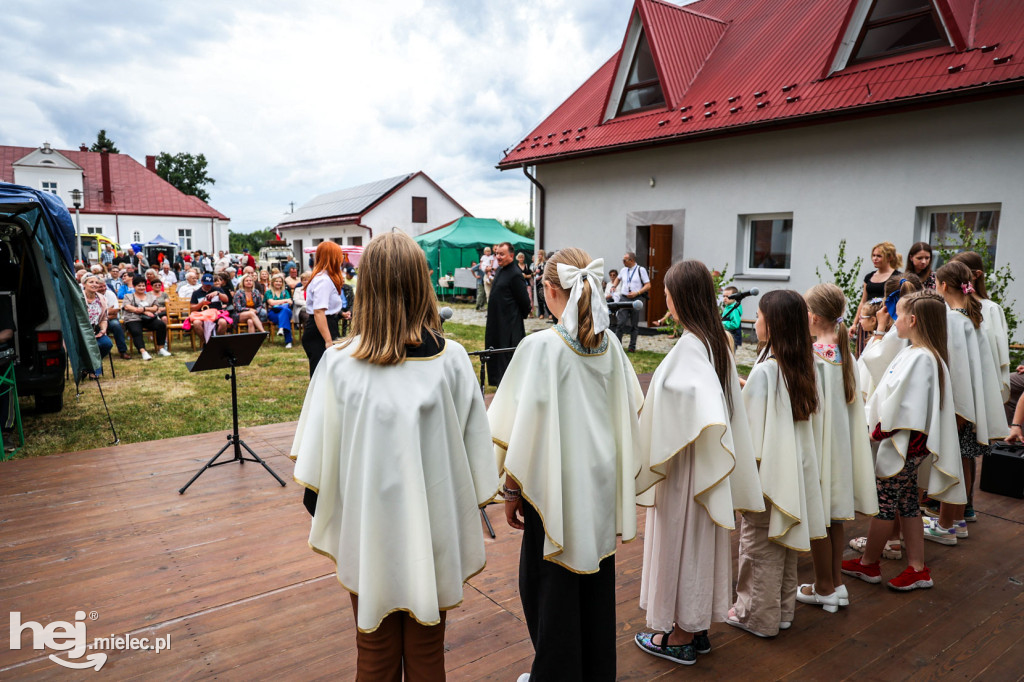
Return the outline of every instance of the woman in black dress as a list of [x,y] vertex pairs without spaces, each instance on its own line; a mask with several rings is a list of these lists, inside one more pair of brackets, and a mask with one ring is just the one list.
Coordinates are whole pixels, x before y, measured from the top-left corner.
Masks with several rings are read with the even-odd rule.
[[859,303],[856,315],[857,325],[851,331],[851,335],[857,340],[857,348],[856,353],[858,358],[868,337],[860,327],[859,321],[864,307],[870,300],[884,297],[885,282],[894,275],[898,275],[902,266],[902,256],[897,252],[894,244],[887,241],[875,245],[872,250],[871,257],[875,270],[865,276],[862,291],[862,297]]

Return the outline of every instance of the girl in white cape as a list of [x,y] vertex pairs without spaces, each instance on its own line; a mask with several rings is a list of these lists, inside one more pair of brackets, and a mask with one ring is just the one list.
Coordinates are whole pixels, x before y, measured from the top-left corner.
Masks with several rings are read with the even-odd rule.
[[309,385],[292,448],[296,481],[306,487],[307,506],[313,515],[309,547],[335,561],[338,580],[350,593],[357,629],[357,680],[401,680],[403,665],[406,679],[444,680],[444,613],[462,603],[464,582],[484,568],[485,554],[478,509],[496,495],[498,485],[484,406],[468,356],[458,343],[444,339],[423,251],[406,233],[390,232],[374,237],[362,255],[359,295],[355,302],[354,338],[326,350]]
[[946,308],[939,296],[930,292],[921,292],[902,298],[897,309],[896,329],[900,337],[912,343],[894,359],[889,370],[867,404],[868,423],[872,425],[872,438],[877,444],[876,471],[879,512],[871,522],[863,557],[842,562],[842,572],[873,584],[881,583],[880,559],[885,541],[891,535],[897,515],[901,518],[908,564],[905,570],[887,582],[890,588],[902,591],[932,587],[933,581],[924,560],[924,544],[918,499],[919,480],[935,498],[955,502],[965,499],[959,464],[959,448],[950,376],[946,369]]
[[797,593],[797,601],[822,606],[825,611],[833,613],[850,602],[848,592],[842,581],[841,564],[846,542],[843,534],[844,522],[855,519],[855,511],[872,516],[878,511],[873,468],[874,463],[861,394],[857,381],[844,318],[846,299],[841,289],[829,282],[812,287],[805,295],[808,306],[810,331],[815,340],[813,345],[819,395],[819,409],[812,418],[817,446],[821,491],[828,530],[827,537],[811,541],[815,583],[802,585]]
[[566,248],[548,260],[542,278],[547,307],[559,321],[553,328],[527,336],[519,345],[487,412],[500,471],[505,477],[504,488],[506,519],[513,528],[525,529],[521,549],[519,586],[525,617],[535,652],[531,673],[520,677],[535,682],[612,681],[616,672],[614,555],[617,535],[625,542],[636,537],[635,479],[640,467],[634,449],[639,441],[637,414],[644,398],[631,363],[614,335],[607,331],[609,319],[602,288],[603,260],[593,260],[581,249]]
[[[973,297],[973,272],[962,262],[952,261],[936,270],[937,291],[947,303],[947,337],[950,373],[953,385],[953,398],[958,418],[961,458],[967,502],[971,500],[974,482],[975,459],[986,451],[990,440],[1008,435],[1000,390],[999,370],[982,326],[983,317],[981,302]],[[965,518],[966,504],[941,504],[938,519],[931,519],[925,529],[925,539],[954,546],[958,540],[968,536]]]
[[650,506],[646,518],[640,607],[647,611],[647,625],[656,632],[636,634],[635,643],[647,653],[682,664],[694,664],[698,654],[710,653],[709,626],[726,619],[732,596],[732,564],[730,530],[734,528],[735,510],[763,511],[764,505],[749,428],[727,334],[719,317],[712,277],[704,263],[691,259],[671,266],[664,278],[668,309],[684,330],[680,338],[654,373],[641,414],[640,435],[641,473],[637,480],[637,490],[648,490],[638,503]]
[[816,443],[810,418],[818,408],[818,396],[806,302],[796,291],[780,290],[767,292],[760,301],[754,330],[763,347],[742,391],[767,511],[743,513],[740,526],[737,599],[725,622],[762,637],[773,636],[792,625],[797,589],[797,559],[799,551],[810,551],[810,541],[826,537],[826,522],[821,491]]

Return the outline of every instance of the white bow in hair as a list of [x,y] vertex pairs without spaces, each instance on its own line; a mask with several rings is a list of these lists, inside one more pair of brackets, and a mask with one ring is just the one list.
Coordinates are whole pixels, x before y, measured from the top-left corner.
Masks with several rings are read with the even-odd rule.
[[557,271],[561,288],[570,290],[570,295],[560,322],[570,336],[578,338],[578,304],[582,295],[584,281],[590,279],[591,289],[591,311],[595,334],[600,334],[609,327],[609,314],[605,304],[602,284],[604,272],[604,260],[600,258],[592,261],[583,269],[562,263],[557,263]]

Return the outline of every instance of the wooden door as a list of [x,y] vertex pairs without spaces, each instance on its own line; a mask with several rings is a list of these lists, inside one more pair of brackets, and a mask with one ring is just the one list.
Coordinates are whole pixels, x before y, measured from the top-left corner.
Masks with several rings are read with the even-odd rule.
[[651,225],[650,230],[648,260],[648,269],[651,280],[650,296],[647,308],[646,319],[649,327],[664,316],[667,311],[667,304],[664,291],[664,276],[671,264],[672,256],[672,225]]

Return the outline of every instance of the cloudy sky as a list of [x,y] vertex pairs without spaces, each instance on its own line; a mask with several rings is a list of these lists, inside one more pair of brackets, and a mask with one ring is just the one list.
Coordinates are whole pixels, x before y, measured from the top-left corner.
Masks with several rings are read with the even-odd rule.
[[204,153],[209,161],[211,204],[232,218],[232,230],[245,232],[276,223],[293,200],[299,206],[317,194],[416,170],[423,170],[475,215],[506,219],[527,218],[529,191],[521,172],[495,170],[504,148],[518,141],[619,48],[633,0],[318,0],[230,2],[226,0],[130,0],[51,1],[5,0],[0,22],[2,46],[0,145],[38,146],[45,141],[62,150],[93,142],[102,127],[120,149],[138,160],[161,151]]

